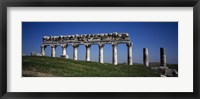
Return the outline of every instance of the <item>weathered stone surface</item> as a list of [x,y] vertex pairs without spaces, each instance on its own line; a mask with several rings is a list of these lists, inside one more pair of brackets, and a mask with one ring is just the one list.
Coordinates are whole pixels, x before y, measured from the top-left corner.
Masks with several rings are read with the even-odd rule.
[[65,58],[67,56],[65,55],[61,55],[59,56]]
[[61,55],[62,58],[64,58],[68,59],[70,57],[67,55]]
[[102,63],[103,63],[103,52],[104,44],[99,44],[99,62]]
[[51,57],[55,57],[56,53],[55,52],[57,46],[55,45],[51,45]]
[[45,56],[45,50],[46,46],[42,45],[41,46],[41,55],[44,56]]
[[73,60],[77,60],[78,58],[77,54],[78,56],[78,49],[79,45],[73,45],[74,52],[73,55]]
[[78,50],[77,50],[79,45],[85,45],[86,49],[86,61],[90,61],[90,50],[91,44],[98,44],[99,46],[99,62],[102,63],[103,63],[103,52],[104,44],[112,44],[113,48],[112,50],[113,52],[113,64],[116,65],[118,64],[117,59],[117,44],[120,43],[127,44],[128,54],[128,64],[131,65],[132,65],[132,43],[130,42],[130,38],[128,33],[124,33],[112,32],[113,33],[108,33],[90,34],[81,34],[69,35],[51,36],[43,36],[43,40],[41,48],[41,53],[44,57],[45,53],[45,47],[47,46],[51,46],[51,56],[55,58],[55,54],[56,46],[61,46],[62,48],[62,53],[61,57],[65,57],[66,55],[66,49],[68,45],[72,45],[73,47],[73,59],[76,60],[78,59]]
[[178,71],[175,69],[171,69],[167,67],[161,66],[159,67],[151,67],[151,69],[158,70],[161,72],[161,76],[164,77],[162,76],[171,77],[178,77]]
[[160,48],[160,66],[162,66],[166,67],[166,57],[165,48]]
[[118,64],[117,57],[117,43],[112,43],[113,55],[112,53],[113,57],[113,64],[116,65]]
[[85,45],[86,49],[86,61],[90,61],[90,49],[91,45],[89,44],[87,44]]
[[100,34],[85,34],[77,35],[79,34],[73,35],[68,35],[52,36],[43,36],[43,43],[55,42],[64,43],[69,42],[67,43],[75,42],[73,43],[80,42],[90,43],[99,41],[103,42],[114,41],[112,40],[119,41],[125,41],[130,40],[128,33],[122,33],[112,32],[114,33],[102,34],[104,33]]
[[36,54],[33,52],[31,52],[31,56],[34,56]]
[[128,64],[131,65],[132,65],[132,43],[127,43],[127,47],[128,51],[127,50],[128,54],[127,52],[128,56],[127,54],[128,57],[127,60],[128,58]]
[[65,44],[63,44],[61,45],[62,49],[62,55],[65,56],[66,54],[66,48],[69,47]]
[[149,63],[148,50],[149,49],[145,48],[143,50],[143,60],[144,66],[145,66],[149,67]]

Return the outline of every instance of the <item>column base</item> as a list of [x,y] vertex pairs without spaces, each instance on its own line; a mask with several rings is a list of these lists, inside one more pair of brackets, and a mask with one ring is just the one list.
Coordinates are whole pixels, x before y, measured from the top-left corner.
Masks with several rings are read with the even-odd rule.
[[62,55],[59,57],[64,57],[65,59],[66,55]]
[[61,55],[60,57],[68,59],[70,57],[67,55]]

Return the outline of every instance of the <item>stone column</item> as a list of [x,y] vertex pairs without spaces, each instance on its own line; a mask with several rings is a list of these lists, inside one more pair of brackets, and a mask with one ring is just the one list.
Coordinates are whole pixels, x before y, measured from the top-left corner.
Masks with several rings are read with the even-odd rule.
[[127,46],[128,52],[127,50],[128,54],[127,56],[129,57],[127,57],[128,61],[128,64],[131,65],[132,65],[132,43],[128,43]]
[[104,44],[99,44],[99,63],[103,63],[103,52]]
[[148,68],[149,64],[149,60],[148,53],[148,49],[147,48],[143,48],[143,60],[144,66],[147,66]]
[[73,50],[74,48],[73,55],[73,60],[77,60],[78,58],[78,49],[79,45],[73,45]]
[[66,57],[66,49],[68,45],[64,44],[60,46],[62,47],[62,53],[61,57]]
[[41,45],[41,55],[44,56],[45,56],[45,50],[46,46],[45,45]]
[[118,64],[117,59],[117,43],[113,43],[112,45],[113,53],[112,51],[113,55],[113,64],[116,65]]
[[166,57],[165,48],[160,48],[160,65],[166,67]]
[[55,57],[55,53],[56,55],[55,51],[57,46],[55,45],[51,45],[51,57]]
[[87,44],[85,45],[86,49],[86,61],[90,61],[90,49],[91,45],[89,44]]
[[35,53],[33,52],[31,52],[31,56],[35,56]]

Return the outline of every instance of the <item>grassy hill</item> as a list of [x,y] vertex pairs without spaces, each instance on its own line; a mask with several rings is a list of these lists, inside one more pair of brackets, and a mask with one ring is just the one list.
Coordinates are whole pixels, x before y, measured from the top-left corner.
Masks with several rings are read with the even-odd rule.
[[76,61],[75,61],[71,59],[57,58],[46,57],[36,56],[23,56],[22,59],[22,76],[25,77],[47,77],[51,76],[56,77],[159,77],[160,75],[158,71],[154,70],[151,69],[140,64],[132,65],[123,64],[115,65],[109,64],[107,63],[103,64],[96,62]]

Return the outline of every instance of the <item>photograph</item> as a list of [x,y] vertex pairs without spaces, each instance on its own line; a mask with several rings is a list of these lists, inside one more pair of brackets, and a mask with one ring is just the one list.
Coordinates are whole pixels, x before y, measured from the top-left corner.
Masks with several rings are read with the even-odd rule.
[[91,0],[22,0],[5,0],[0,2],[0,6],[1,32],[0,49],[1,47],[0,76],[0,98],[10,99],[11,98],[30,99],[35,98],[42,99],[46,98],[59,99],[73,98],[74,99],[90,98],[94,99],[96,98],[135,99],[183,99],[199,98],[199,88],[200,90],[199,79],[200,72],[199,63],[199,47],[200,37],[199,33],[200,29],[199,22],[200,0],[164,0],[160,1],[156,0]]
[[178,77],[178,22],[173,21],[153,22],[126,22],[128,21],[120,22],[116,21],[108,22],[107,21],[103,22],[99,21],[93,22],[87,22],[82,21],[78,22],[39,22],[23,21],[22,23],[22,77]]

